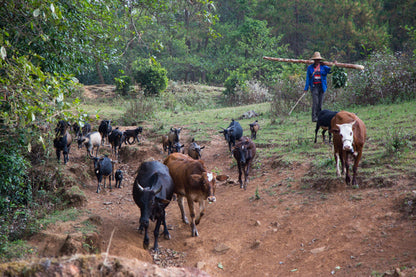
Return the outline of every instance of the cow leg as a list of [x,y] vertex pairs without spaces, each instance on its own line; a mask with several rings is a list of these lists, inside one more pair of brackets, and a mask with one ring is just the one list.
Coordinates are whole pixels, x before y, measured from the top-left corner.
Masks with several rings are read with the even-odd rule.
[[240,186],[240,188],[243,188],[242,175],[242,170],[240,162],[237,162],[239,173],[239,179],[238,179]]
[[111,179],[111,173],[109,176],[109,186],[110,190],[112,190]]
[[186,214],[184,208],[184,196],[178,194],[178,205],[180,209],[183,222],[186,224],[189,224],[189,222],[186,216]]
[[340,162],[340,157],[339,153],[335,153],[334,156],[335,156],[336,166],[336,171],[337,177],[340,177],[341,176],[339,164]]
[[199,212],[198,217],[197,217],[195,222],[197,226],[199,224],[201,219],[204,214],[206,206],[205,205],[205,200],[201,200],[199,203]]
[[99,187],[101,186],[100,181],[97,186],[97,190],[96,193],[99,193],[101,188]]
[[315,136],[314,143],[318,142],[317,141],[317,134],[319,130],[319,126],[317,122],[316,124],[315,132]]
[[188,206],[190,211],[191,221],[191,225],[192,237],[199,236],[196,226],[195,220],[195,216],[194,201],[189,197],[187,198]]
[[158,241],[160,226],[162,222],[162,218],[160,216],[157,220],[156,225],[154,231],[154,248],[152,248],[156,251],[158,251]]
[[345,155],[344,156],[344,160],[345,168],[346,178],[345,178],[347,186],[348,184],[349,186],[351,182],[351,178],[349,172],[349,160],[348,158],[349,154],[345,151],[344,150]]
[[359,162],[361,158],[362,154],[362,150],[361,152],[360,150],[355,158],[353,168],[353,175],[352,186],[357,186],[356,177],[358,169]]
[[56,154],[58,163],[60,163],[60,150],[56,149]]
[[249,177],[248,179],[249,171],[250,164],[249,162],[246,166],[245,170],[244,171],[244,175],[245,179],[244,184],[244,190],[246,190],[248,182],[249,182]]
[[164,227],[164,232],[163,230],[164,236],[164,237],[166,240],[170,240],[171,238],[170,234],[168,230],[168,228],[166,222],[166,214],[167,213],[163,212],[162,222]]
[[[148,249],[149,247],[149,242],[148,229],[148,225],[145,225],[144,228],[145,233],[143,243],[143,247],[144,249]],[[155,242],[156,244],[156,241]]]
[[322,132],[322,137],[324,144],[325,142],[325,134],[326,130],[324,129]]

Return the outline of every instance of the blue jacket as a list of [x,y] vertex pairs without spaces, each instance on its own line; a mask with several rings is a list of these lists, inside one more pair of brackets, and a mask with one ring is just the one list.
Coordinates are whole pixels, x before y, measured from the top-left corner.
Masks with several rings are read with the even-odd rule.
[[[327,74],[328,74],[332,73],[330,67],[322,64],[320,66],[320,71],[322,86],[323,91],[324,93],[327,89],[327,78],[326,80]],[[314,71],[314,64],[312,64],[308,66],[306,76],[306,82],[304,90],[307,91],[312,84],[312,75]]]

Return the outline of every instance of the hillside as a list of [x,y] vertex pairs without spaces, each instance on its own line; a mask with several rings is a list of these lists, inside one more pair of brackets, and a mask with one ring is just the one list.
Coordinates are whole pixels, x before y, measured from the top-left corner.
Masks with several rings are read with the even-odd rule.
[[[143,235],[138,233],[140,212],[132,198],[132,186],[136,170],[143,161],[150,160],[162,161],[168,154],[163,152],[159,134],[155,132],[151,123],[145,123],[140,144],[123,145],[116,168],[124,171],[122,189],[105,189],[96,194],[97,181],[92,170],[92,162],[86,158],[86,151],[73,145],[67,166],[55,165],[64,171],[72,185],[80,187],[81,202],[74,201],[78,214],[77,219],[49,225],[47,229],[31,238],[30,242],[37,250],[40,257],[56,257],[67,255],[97,253],[107,253],[121,264],[126,259],[142,261],[162,266],[196,267],[202,272],[194,271],[190,276],[206,273],[212,276],[376,276],[399,274],[406,276],[416,276],[416,223],[415,219],[416,179],[415,171],[407,171],[409,164],[402,167],[393,160],[382,165],[388,170],[395,171],[397,175],[387,174],[371,170],[372,155],[380,146],[369,123],[369,138],[366,143],[364,156],[359,171],[359,188],[346,187],[343,178],[335,178],[335,168],[328,169],[334,177],[326,177],[326,170],[316,166],[317,152],[331,153],[331,146],[323,143],[320,137],[317,145],[310,144],[301,147],[302,159],[290,157],[282,150],[276,151],[277,143],[258,142],[258,156],[250,174],[251,179],[246,191],[242,190],[237,183],[238,171],[222,135],[210,128],[204,130],[210,137],[199,144],[206,146],[201,155],[208,169],[230,176],[229,181],[217,183],[217,202],[209,205],[205,215],[198,226],[199,237],[191,237],[191,228],[182,222],[176,201],[172,201],[167,209],[167,223],[171,228],[171,240],[159,239],[161,253],[156,253],[142,249]],[[183,124],[181,141],[187,146],[195,134],[194,126]],[[100,154],[110,153],[110,146],[100,148]],[[259,129],[258,140],[270,130]],[[225,127],[230,119],[224,119],[219,123]],[[136,126],[118,126],[122,131]],[[249,135],[248,125],[244,124],[245,135]],[[154,239],[151,232],[150,241],[152,247]],[[410,141],[414,145],[416,140],[414,136]],[[95,262],[90,267],[98,267]]]

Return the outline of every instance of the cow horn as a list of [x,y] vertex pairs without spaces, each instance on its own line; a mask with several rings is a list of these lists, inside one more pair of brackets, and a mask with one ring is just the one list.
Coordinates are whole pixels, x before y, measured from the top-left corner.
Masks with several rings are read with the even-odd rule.
[[156,194],[157,194],[162,190],[162,186],[161,186],[155,191],[153,192]]
[[144,189],[137,181],[137,186],[140,191],[143,191]]

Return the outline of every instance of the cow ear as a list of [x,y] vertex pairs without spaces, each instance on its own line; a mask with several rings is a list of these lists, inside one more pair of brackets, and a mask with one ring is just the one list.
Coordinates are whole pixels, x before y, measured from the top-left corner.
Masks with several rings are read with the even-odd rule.
[[157,198],[160,203],[167,205],[170,203],[170,200],[159,198]]
[[216,180],[219,181],[224,181],[228,179],[230,177],[227,175],[218,175],[217,177],[216,175]]

